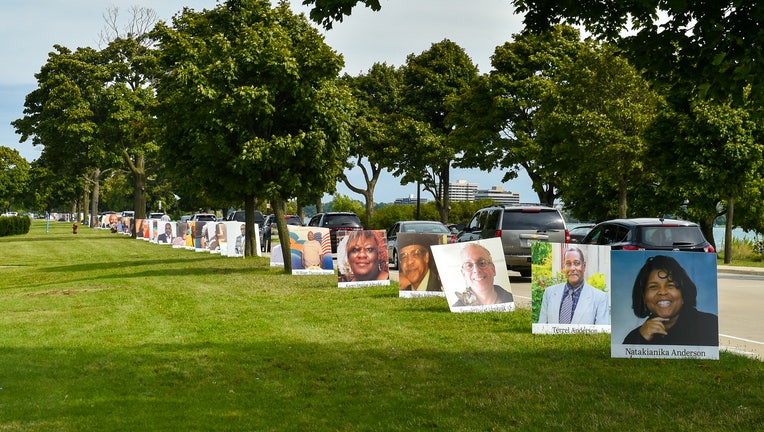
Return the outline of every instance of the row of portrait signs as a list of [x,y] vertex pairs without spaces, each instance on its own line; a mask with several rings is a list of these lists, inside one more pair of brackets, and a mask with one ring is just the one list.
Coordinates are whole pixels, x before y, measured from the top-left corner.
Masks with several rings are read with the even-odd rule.
[[[533,242],[531,246],[532,268],[531,286],[532,332],[536,334],[611,333],[611,358],[682,358],[719,360],[717,272],[715,254],[673,251],[612,251],[606,246]],[[448,244],[444,234],[399,233],[394,243],[389,243],[384,230],[336,231],[336,262],[333,258],[331,234],[329,228],[289,226],[292,273],[296,275],[317,274],[336,275],[339,288],[382,286],[390,284],[390,263],[397,265],[399,272],[399,298],[435,296],[444,297],[452,312],[514,312],[515,305],[500,238]],[[240,222],[174,222],[148,219],[135,222],[122,221],[111,230],[129,234],[133,226],[140,227],[137,238],[174,247],[220,254],[229,257],[241,257],[244,243],[244,225]],[[276,243],[270,252],[271,266],[284,266],[280,245]],[[255,250],[261,255],[259,234]]]

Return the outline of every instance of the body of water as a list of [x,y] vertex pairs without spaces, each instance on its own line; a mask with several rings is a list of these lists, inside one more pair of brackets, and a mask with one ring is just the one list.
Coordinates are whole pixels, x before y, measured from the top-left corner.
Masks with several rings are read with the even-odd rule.
[[[754,241],[758,239],[762,239],[762,235],[754,232],[749,232],[744,230],[740,228],[733,229],[733,238],[741,240],[745,239]],[[722,227],[716,227],[713,229],[715,245],[716,250],[718,251],[722,250],[724,246],[725,232],[725,227],[721,226]]]

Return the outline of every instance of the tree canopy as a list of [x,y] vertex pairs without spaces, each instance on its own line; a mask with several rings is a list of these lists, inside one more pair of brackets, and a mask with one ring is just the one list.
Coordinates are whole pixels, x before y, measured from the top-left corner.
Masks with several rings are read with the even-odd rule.
[[350,153],[352,160],[348,160],[348,168],[357,167],[363,172],[365,187],[353,184],[344,173],[341,179],[350,190],[364,196],[366,203],[365,227],[370,227],[374,211],[374,191],[382,171],[393,166],[396,161],[391,158],[398,143],[395,133],[395,123],[402,107],[403,78],[401,69],[376,62],[367,73],[352,77],[346,75],[343,80],[350,88],[356,101],[357,113],[354,115],[350,146]]
[[524,22],[529,29],[544,30],[560,22],[579,24],[596,37],[621,45],[639,69],[644,69],[651,78],[671,83],[679,93],[696,93],[722,100],[732,99],[738,104],[750,97],[760,107],[764,102],[764,55],[761,50],[764,40],[764,33],[760,30],[764,21],[764,4],[755,0],[729,0],[712,3],[675,0],[649,0],[616,2],[609,0],[512,0],[518,12],[524,14]]

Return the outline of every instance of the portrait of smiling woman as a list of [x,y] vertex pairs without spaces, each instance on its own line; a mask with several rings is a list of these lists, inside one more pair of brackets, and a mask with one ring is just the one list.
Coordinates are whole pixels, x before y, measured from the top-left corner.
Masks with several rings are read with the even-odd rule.
[[697,302],[698,288],[683,267],[671,256],[657,255],[647,259],[637,275],[632,290],[632,308],[635,315],[640,318],[647,318],[640,326],[632,330],[623,341],[624,344],[691,345],[718,346],[718,317],[711,313],[697,311]]
[[364,231],[353,231],[347,236],[347,240],[342,242],[344,247],[344,254],[340,253],[340,282],[376,281],[389,280],[388,260],[385,239],[385,231],[362,230]]

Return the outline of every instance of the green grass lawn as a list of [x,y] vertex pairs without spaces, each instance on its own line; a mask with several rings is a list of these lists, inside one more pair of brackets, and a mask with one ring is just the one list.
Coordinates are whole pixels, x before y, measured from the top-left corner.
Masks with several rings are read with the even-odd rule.
[[52,224],[50,232],[37,220],[29,235],[0,238],[0,431],[401,431],[424,430],[461,431],[610,431],[614,430],[747,431],[764,429],[764,362],[721,351],[719,361],[610,359],[610,335],[532,335],[530,310],[520,309],[513,313],[452,314],[443,298],[398,299],[397,286],[340,290],[331,276],[289,276],[270,268],[265,258],[236,259],[162,246],[84,227],[74,236],[70,224]]

